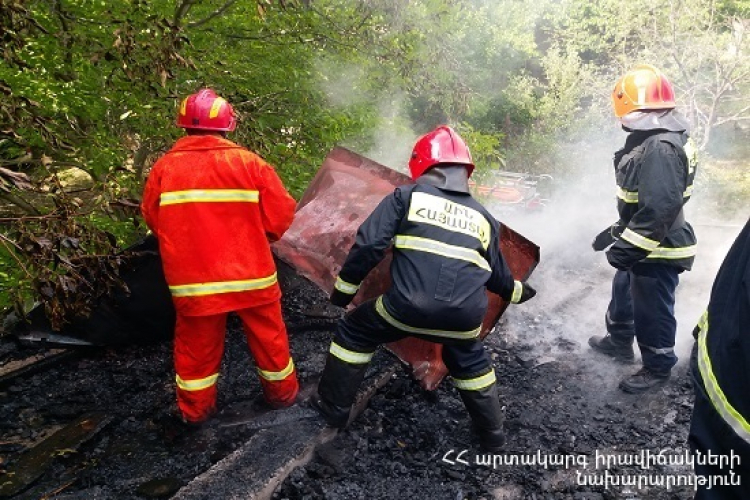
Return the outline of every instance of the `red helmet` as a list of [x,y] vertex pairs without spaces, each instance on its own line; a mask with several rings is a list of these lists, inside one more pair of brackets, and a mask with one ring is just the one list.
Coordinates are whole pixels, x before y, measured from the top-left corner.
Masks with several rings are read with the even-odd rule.
[[665,75],[659,70],[653,66],[647,65],[639,65],[628,72],[617,81],[612,93],[612,98],[615,114],[619,118],[633,111],[644,110],[671,109],[675,107],[674,91],[671,84]]
[[419,138],[414,146],[409,163],[412,179],[415,180],[423,174],[430,168],[438,164],[456,164],[465,165],[470,176],[474,170],[474,166],[469,149],[461,137],[451,128],[447,126],[441,126]]
[[177,126],[186,129],[197,129],[215,131],[233,131],[237,125],[233,108],[227,101],[220,97],[211,89],[203,89],[189,96],[182,101],[177,118]]

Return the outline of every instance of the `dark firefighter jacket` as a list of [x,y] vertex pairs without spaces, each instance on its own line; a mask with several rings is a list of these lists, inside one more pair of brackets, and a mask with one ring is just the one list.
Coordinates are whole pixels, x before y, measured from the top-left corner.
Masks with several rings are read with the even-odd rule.
[[742,449],[747,450],[750,445],[750,374],[748,368],[750,364],[750,222],[749,220],[728,253],[716,277],[707,310],[699,323],[697,357],[700,379],[699,386],[707,396],[716,411],[729,426],[733,428],[737,438],[743,440]]
[[377,312],[396,328],[413,334],[452,339],[472,339],[478,337],[487,306],[486,288],[509,301],[516,301],[522,289],[521,282],[515,282],[499,250],[499,224],[483,206],[466,193],[444,190],[431,185],[409,185],[400,187],[383,200],[359,228],[355,242],[339,274],[332,297],[334,303],[344,305],[351,301],[364,278],[384,257],[386,251],[393,242],[393,259],[391,265],[392,286],[376,303]]
[[624,228],[620,237],[606,254],[609,262],[618,269],[628,269],[638,262],[668,264],[687,270],[691,268],[696,252],[696,237],[690,224],[685,221],[682,209],[690,197],[697,163],[686,133],[653,130],[631,132],[623,148],[616,153],[614,159],[618,196],[619,225]]

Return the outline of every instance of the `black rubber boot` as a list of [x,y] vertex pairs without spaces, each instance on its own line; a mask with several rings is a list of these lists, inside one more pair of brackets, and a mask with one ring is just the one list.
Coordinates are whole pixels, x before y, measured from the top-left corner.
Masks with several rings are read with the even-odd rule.
[[329,353],[324,370],[319,383],[317,393],[311,399],[311,406],[321,413],[329,426],[340,428],[345,427],[349,420],[351,407],[355,400],[358,389],[363,379],[369,363],[361,364],[350,364]]
[[636,373],[622,380],[619,385],[620,389],[627,393],[634,394],[638,394],[646,392],[652,389],[660,387],[666,383],[670,378],[671,372],[661,373],[653,371],[649,368],[643,367]]
[[619,362],[626,364],[633,364],[635,361],[635,355],[633,346],[634,342],[634,337],[626,336],[616,336],[608,333],[605,337],[597,336],[589,338],[589,345],[596,351],[606,355],[614,359]]
[[492,385],[480,390],[459,390],[460,395],[472,420],[473,426],[479,436],[481,448],[490,453],[497,453],[502,451],[505,441],[505,435],[503,431],[503,424],[504,418],[499,400],[497,385],[493,383]]

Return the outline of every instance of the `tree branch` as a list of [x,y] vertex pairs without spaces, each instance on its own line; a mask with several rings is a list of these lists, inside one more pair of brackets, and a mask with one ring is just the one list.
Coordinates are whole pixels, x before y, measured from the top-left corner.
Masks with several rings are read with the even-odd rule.
[[187,27],[193,28],[198,27],[207,23],[213,19],[221,15],[226,11],[234,4],[236,3],[236,0],[228,0],[225,4],[213,12],[205,18],[201,20],[187,23]]
[[16,254],[12,249],[14,247],[17,251],[22,253],[23,251],[14,241],[6,237],[4,234],[0,233],[0,242],[5,246],[7,250],[9,255],[16,261],[21,269],[26,275],[30,282],[34,278],[25,266],[23,262]]
[[0,200],[4,200],[22,209],[25,213],[37,216],[42,214],[38,209],[28,202],[22,198],[11,193],[7,192],[0,191]]
[[182,2],[177,6],[173,20],[173,24],[179,27],[183,19],[187,14],[197,0],[182,0]]

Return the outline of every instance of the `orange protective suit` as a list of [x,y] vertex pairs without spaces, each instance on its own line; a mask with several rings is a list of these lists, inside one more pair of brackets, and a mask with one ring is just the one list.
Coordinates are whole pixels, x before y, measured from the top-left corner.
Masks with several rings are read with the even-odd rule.
[[271,405],[278,407],[292,405],[298,391],[298,383],[280,307],[281,292],[277,282],[276,269],[269,243],[280,238],[292,222],[296,203],[286,190],[272,167],[257,155],[226,139],[213,135],[191,135],[180,139],[153,167],[145,187],[141,209],[146,223],[157,236],[165,274],[177,312],[174,351],[178,405],[185,419],[192,422],[204,421],[215,411],[217,382],[224,344],[227,313],[235,310],[241,318],[251,352],[255,360],[265,397]]

